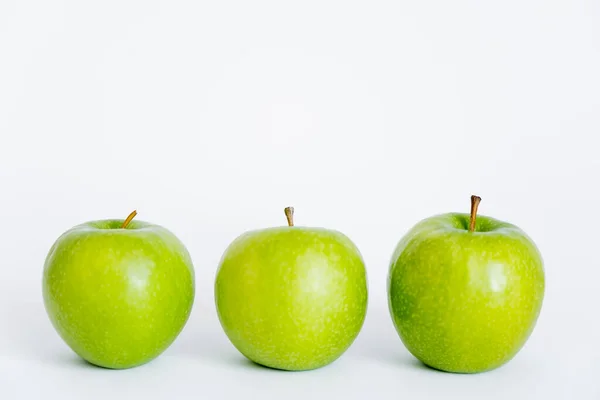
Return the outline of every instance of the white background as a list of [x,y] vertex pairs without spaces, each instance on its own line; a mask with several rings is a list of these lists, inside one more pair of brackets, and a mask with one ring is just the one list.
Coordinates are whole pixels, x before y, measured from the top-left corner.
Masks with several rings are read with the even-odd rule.
[[[600,264],[598,258],[600,211],[600,2],[593,0],[268,1],[128,0],[82,1],[0,0],[0,399],[185,399],[257,398],[266,399],[600,399]],[[546,261],[547,289],[542,315],[528,343],[515,359],[500,370],[478,375],[450,375],[422,367],[404,348],[388,317],[385,283],[390,254],[400,237],[418,220],[440,212],[467,211],[472,192],[482,196],[481,213],[518,224],[536,241]],[[334,364],[313,372],[289,373],[263,369],[246,362],[228,342],[215,315],[212,287],[218,261],[227,244],[245,230],[285,224],[283,207],[295,205],[297,224],[335,228],[349,235],[361,249],[368,266],[371,300],[364,329],[352,348]],[[127,371],[102,370],[82,363],[57,336],[46,317],[41,298],[41,272],[47,250],[64,230],[89,219],[124,218],[135,207],[140,219],[164,225],[180,237],[193,255],[197,274],[196,302],[188,325],[171,348],[151,364]]]

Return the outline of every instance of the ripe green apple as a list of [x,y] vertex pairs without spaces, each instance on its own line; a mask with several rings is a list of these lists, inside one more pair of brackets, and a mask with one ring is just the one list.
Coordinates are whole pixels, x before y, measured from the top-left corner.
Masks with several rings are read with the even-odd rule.
[[195,289],[193,264],[189,254],[183,244],[167,229],[143,221],[131,221],[135,215],[134,211],[126,220],[103,220],[84,223],[69,230],[59,237],[50,250],[45,262],[43,277],[43,297],[47,313],[55,329],[72,350],[88,362],[105,368],[120,369],[133,367],[146,363],[159,355],[173,342],[185,325],[192,307]]
[[248,232],[235,239],[226,250],[220,262],[215,283],[215,300],[219,318],[225,332],[234,346],[245,356],[256,363],[272,368],[286,370],[309,370],[325,366],[340,357],[356,338],[364,322],[367,304],[367,277],[363,260],[356,246],[342,233],[326,229],[293,226],[292,214],[294,209],[287,207],[286,212],[289,226],[264,229]]
[[517,226],[491,218],[476,215],[480,198],[472,196],[471,214],[450,213],[425,219],[408,232],[399,243],[392,257],[388,279],[388,295],[390,312],[399,335],[410,352],[428,366],[445,371],[463,373],[475,373],[497,368],[514,357],[530,336],[540,312],[544,295],[545,281],[542,258],[533,241]]

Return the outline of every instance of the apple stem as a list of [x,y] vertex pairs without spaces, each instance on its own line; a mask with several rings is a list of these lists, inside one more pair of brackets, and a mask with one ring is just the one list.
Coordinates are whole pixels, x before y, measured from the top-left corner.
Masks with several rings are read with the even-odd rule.
[[286,207],[284,210],[284,212],[286,216],[288,224],[290,227],[294,226],[293,218],[294,212],[294,208],[292,207]]
[[475,231],[476,222],[476,218],[478,207],[482,199],[478,196],[472,195],[471,198],[471,205],[470,220],[469,229],[470,233]]
[[135,210],[133,211],[132,211],[124,221],[122,225],[121,224],[121,229],[126,229],[127,227],[137,214],[137,211]]

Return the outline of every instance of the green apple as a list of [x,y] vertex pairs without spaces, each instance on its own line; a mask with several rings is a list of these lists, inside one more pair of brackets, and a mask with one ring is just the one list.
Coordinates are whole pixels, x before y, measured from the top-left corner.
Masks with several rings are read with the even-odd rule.
[[308,370],[325,366],[340,357],[356,338],[364,322],[367,304],[367,277],[363,260],[356,246],[343,233],[325,229],[293,226],[292,207],[285,209],[289,226],[264,229],[248,232],[235,239],[226,250],[220,262],[215,283],[215,300],[219,318],[225,332],[234,346],[245,356],[256,363],[272,368],[286,370]]
[[43,277],[43,297],[47,313],[55,329],[74,352],[90,363],[107,368],[118,369],[134,367],[146,363],[159,355],[173,342],[185,325],[192,307],[195,289],[193,264],[188,252],[182,243],[169,231],[163,227],[140,221],[132,221],[135,211],[125,220],[103,220],[84,223],[69,230],[59,237],[50,250],[45,262]]
[[531,334],[541,309],[544,295],[545,281],[542,258],[533,241],[517,226],[491,218],[476,215],[480,197],[472,196],[471,214],[451,213],[432,217],[422,221],[409,231],[399,243],[392,257],[388,279],[388,297],[391,316],[401,339],[410,352],[425,364],[439,370],[462,373],[476,373],[497,368],[514,357]]

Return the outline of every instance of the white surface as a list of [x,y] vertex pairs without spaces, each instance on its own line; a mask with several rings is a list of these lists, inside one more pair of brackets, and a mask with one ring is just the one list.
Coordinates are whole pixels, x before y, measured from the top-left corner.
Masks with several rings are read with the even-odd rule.
[[[260,398],[265,399],[600,399],[600,347],[598,234],[600,193],[600,5],[597,0],[469,1],[220,1],[61,1],[1,0],[0,7],[0,399]],[[420,366],[405,350],[388,317],[385,288],[388,260],[397,241],[418,220],[440,212],[468,210],[470,194],[482,195],[481,213],[519,224],[537,242],[546,260],[547,290],[543,311],[529,343],[513,361],[499,370],[475,376],[443,374]],[[215,316],[212,287],[217,262],[228,243],[245,230],[285,224],[283,207],[294,204],[297,224],[331,227],[345,232],[357,243],[367,262],[370,284],[370,306],[364,329],[352,348],[337,362],[319,371],[287,373],[258,368],[245,361],[226,340]],[[43,310],[40,285],[43,259],[56,237],[71,226],[90,219],[125,216],[136,207],[140,219],[167,226],[187,244],[197,268],[197,298],[190,322],[175,344],[155,362],[133,370],[110,372],[81,363],[55,334]]]

